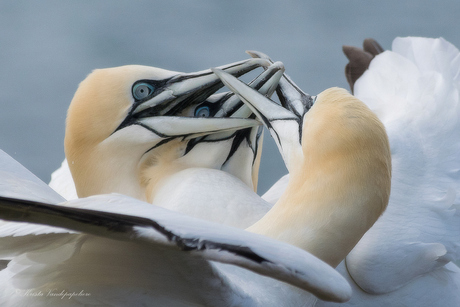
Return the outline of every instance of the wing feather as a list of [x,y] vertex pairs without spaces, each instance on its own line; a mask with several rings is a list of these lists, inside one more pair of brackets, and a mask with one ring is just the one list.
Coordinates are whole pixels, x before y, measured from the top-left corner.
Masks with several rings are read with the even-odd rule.
[[[189,261],[192,267],[187,268],[198,275],[202,267],[208,267],[208,271],[202,270],[201,280],[220,278],[220,282],[238,293],[242,293],[237,284],[233,284],[211,265],[211,261],[234,265],[290,284],[308,291],[325,300],[342,301],[349,299],[351,292],[350,287],[343,277],[327,264],[308,253],[294,246],[259,235],[235,228],[201,220],[175,212],[122,195],[113,194],[96,196],[68,201],[57,205],[53,202],[44,202],[43,198],[53,200],[59,198],[45,183],[33,194],[41,197],[29,197],[26,190],[22,190],[24,199],[17,190],[12,198],[11,193],[5,192],[6,196],[0,196],[0,218],[13,222],[30,223],[70,230],[67,235],[74,249],[85,244],[83,237],[97,237],[99,241],[104,238],[111,242],[118,241],[121,246],[126,242],[139,245],[152,251],[165,252],[180,255],[181,263]],[[38,245],[31,245],[32,253],[34,248],[46,248],[49,244],[59,246],[62,234],[51,231],[41,233],[55,236],[52,241],[40,240]],[[10,245],[9,249],[14,249],[14,236],[0,236],[0,245],[7,241]],[[23,238],[37,237],[33,229],[29,232],[23,231]],[[24,242],[19,235],[18,243],[21,252],[25,252]],[[2,182],[3,190],[7,191],[7,183]]]
[[362,289],[375,294],[387,293],[400,288],[421,276],[435,271],[449,262],[460,259],[460,139],[459,135],[460,127],[460,55],[459,50],[443,39],[409,38],[396,38],[393,44],[393,51],[386,51],[373,59],[369,68],[355,84],[355,94],[377,114],[387,129],[391,146],[393,171],[391,196],[387,210],[346,258],[347,267],[352,278]]

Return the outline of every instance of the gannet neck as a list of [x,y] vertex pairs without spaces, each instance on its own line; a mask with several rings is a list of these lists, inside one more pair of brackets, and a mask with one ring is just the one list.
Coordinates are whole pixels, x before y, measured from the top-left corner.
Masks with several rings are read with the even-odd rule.
[[[121,130],[114,134],[117,127],[121,124],[132,107],[131,86],[140,76],[151,75],[163,78],[170,77],[176,73],[156,68],[134,65],[95,70],[80,84],[68,109],[66,125],[66,133],[64,142],[66,155],[79,198],[96,194],[117,192],[145,200],[144,194],[136,184],[139,180],[137,164],[141,156],[148,148],[147,141],[155,139],[141,128],[136,127],[129,132]],[[139,137],[135,138],[132,137],[135,132],[139,133]]]
[[84,146],[78,147],[66,145],[66,154],[79,197],[85,197],[98,194],[119,193],[134,197],[141,200],[146,200],[145,187],[141,185],[142,160],[149,148],[148,139],[155,143],[154,139],[143,127],[134,127],[130,130],[123,130],[116,133],[99,143],[93,144],[89,143]]
[[312,108],[305,116],[303,122],[302,152],[304,156],[297,160],[297,167],[291,169],[289,183],[286,190],[274,207],[260,220],[247,230],[285,241],[305,249],[333,266],[337,266],[372,225],[385,209],[389,198],[391,174],[391,158],[388,141],[384,127],[375,115],[361,102],[342,89],[332,88],[321,93]]

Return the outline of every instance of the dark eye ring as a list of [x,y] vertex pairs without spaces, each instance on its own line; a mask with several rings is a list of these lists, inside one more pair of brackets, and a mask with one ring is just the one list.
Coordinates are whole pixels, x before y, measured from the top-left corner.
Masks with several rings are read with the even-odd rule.
[[133,97],[137,100],[141,100],[146,98],[152,94],[154,90],[154,87],[151,85],[147,83],[137,83],[133,88],[132,93]]
[[210,110],[208,106],[200,106],[202,107],[198,107],[195,111],[195,117],[209,117],[210,115]]

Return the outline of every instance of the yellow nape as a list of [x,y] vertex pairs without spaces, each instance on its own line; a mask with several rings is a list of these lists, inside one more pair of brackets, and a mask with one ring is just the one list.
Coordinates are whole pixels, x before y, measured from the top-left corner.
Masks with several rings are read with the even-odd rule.
[[[194,109],[203,95],[210,94],[219,79],[212,74],[200,73],[193,77],[176,72],[145,66],[130,65],[119,67],[95,70],[79,85],[67,113],[65,144],[65,153],[79,198],[98,194],[121,193],[151,203],[163,179],[188,167],[221,168],[231,149],[231,142],[204,142],[187,153],[187,145],[192,134],[199,136],[220,131],[215,121],[210,122],[197,118],[190,120],[194,113]],[[248,155],[242,154],[234,160],[242,159],[240,163],[235,163],[235,173],[246,179],[245,183],[255,188],[257,184],[257,175],[261,150],[253,163],[253,159],[244,159]],[[148,96],[139,99],[134,97],[133,86],[144,83],[151,82],[152,91]],[[247,172],[238,173],[239,168],[244,169],[250,163],[254,174],[251,178]],[[224,126],[222,132],[240,126]],[[195,102],[183,103],[194,97],[198,97]],[[205,153],[209,155],[205,160],[200,153]]]
[[284,193],[272,209],[260,220],[247,230],[290,243],[306,250],[335,267],[340,263],[383,212],[388,204],[391,182],[391,157],[388,139],[384,126],[373,112],[363,103],[343,89],[331,88],[319,94],[315,103],[305,116],[303,121],[302,148],[303,157],[299,157],[297,161],[293,161],[288,185]]
[[138,164],[143,154],[151,145],[141,142],[143,135],[141,131],[136,139],[122,133],[116,136],[124,141],[113,141],[107,140],[127,116],[133,104],[133,99],[131,93],[133,83],[137,80],[172,75],[172,72],[152,67],[135,65],[128,65],[119,67],[94,70],[86,79],[80,83],[68,110],[66,123],[65,146],[65,152],[79,197],[85,197],[96,194],[119,192],[144,200],[145,196],[138,183],[140,180]]

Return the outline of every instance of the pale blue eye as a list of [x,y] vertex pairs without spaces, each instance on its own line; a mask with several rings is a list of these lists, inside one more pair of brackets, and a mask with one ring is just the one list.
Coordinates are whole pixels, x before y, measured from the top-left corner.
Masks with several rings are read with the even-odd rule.
[[210,110],[208,106],[204,106],[197,108],[195,111],[195,117],[209,117],[210,115]]
[[144,99],[152,94],[154,90],[154,87],[151,85],[147,83],[137,83],[133,88],[132,92],[133,96],[136,100],[140,100]]

